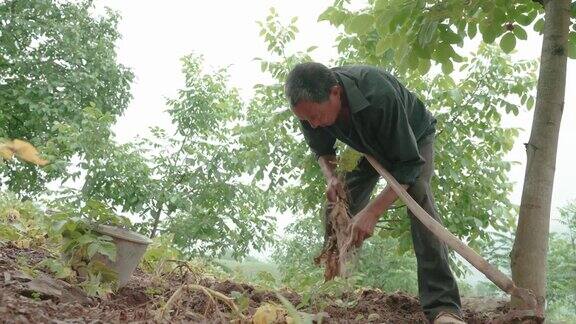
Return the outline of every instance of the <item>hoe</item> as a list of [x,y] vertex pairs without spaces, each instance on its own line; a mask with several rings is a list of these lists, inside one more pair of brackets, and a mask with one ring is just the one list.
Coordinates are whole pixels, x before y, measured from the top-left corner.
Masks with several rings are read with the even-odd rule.
[[538,300],[530,290],[516,286],[510,278],[488,262],[481,256],[451,233],[441,224],[432,218],[407,192],[394,178],[391,174],[380,165],[373,157],[366,155],[366,157],[371,164],[393,189],[407,206],[422,223],[425,226],[442,241],[464,258],[497,286],[508,294],[519,298],[525,303],[528,309],[524,310],[512,310],[506,317],[513,318],[529,316],[535,316],[540,322],[543,318],[543,302]]

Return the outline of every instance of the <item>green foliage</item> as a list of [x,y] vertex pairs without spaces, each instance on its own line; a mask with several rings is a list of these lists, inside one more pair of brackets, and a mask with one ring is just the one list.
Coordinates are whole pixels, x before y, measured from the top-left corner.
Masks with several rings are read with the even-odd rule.
[[[288,314],[293,320],[296,323],[308,324],[312,324],[313,320],[312,315],[298,312],[298,311],[295,306],[290,303],[285,297],[278,293],[276,295],[286,310]],[[322,318],[316,320],[316,321],[320,322]]]
[[385,291],[390,291],[401,290],[413,294],[417,294],[417,286],[416,265],[415,258],[413,253],[398,254],[399,241],[388,237],[375,237],[364,243],[359,258],[359,262],[355,267],[357,280],[360,286],[379,288]]
[[69,170],[62,179],[63,183],[69,179],[76,181],[84,180],[80,192],[58,192],[59,195],[67,196],[69,202],[78,203],[92,199],[104,202],[108,205],[120,207],[125,212],[142,212],[143,206],[148,194],[147,188],[151,171],[144,157],[148,152],[132,143],[119,145],[112,139],[114,135],[110,130],[114,122],[114,116],[93,105],[90,105],[79,111],[79,116],[82,120],[82,125],[74,125],[61,122],[56,124],[58,135],[48,142],[46,152],[56,152],[58,141],[67,141],[73,145],[73,150],[80,151],[77,162],[68,165],[55,163],[49,166],[56,168],[68,168]]
[[311,216],[307,216],[298,219],[286,228],[284,238],[278,242],[272,255],[272,260],[277,264],[283,265],[279,269],[282,275],[282,282],[288,286],[296,290],[301,291],[308,289],[323,280],[323,270],[312,263],[316,253],[321,250],[323,237],[322,228],[322,224],[319,217]]
[[67,279],[74,278],[75,274],[71,268],[62,260],[58,259],[47,258],[40,262],[36,267],[45,269],[54,274],[55,277],[61,279]]
[[351,293],[355,288],[359,288],[362,286],[357,283],[353,277],[344,279],[338,277],[326,282],[317,282],[310,286],[299,288],[302,295],[302,299],[298,307],[308,307],[322,311],[327,307],[334,304],[340,307],[345,308],[352,307],[356,305],[358,301],[351,295],[352,299],[348,299],[345,293]]
[[[322,246],[322,225],[318,217],[307,217],[298,220],[286,229],[286,237],[279,244],[272,257],[282,274],[282,282],[295,290],[304,292],[305,297],[311,298],[310,294],[319,290],[326,290],[329,286],[322,286],[323,276],[323,269],[313,265],[313,259]],[[352,281],[348,282],[353,288],[370,287],[391,291],[399,289],[413,293],[417,291],[416,269],[415,260],[412,254],[398,254],[399,241],[389,237],[374,236],[364,243],[357,260],[352,266],[350,277]]]
[[547,293],[548,311],[551,320],[571,322],[576,320],[576,312],[574,308],[576,304],[576,200],[560,209],[560,220],[568,228],[566,232],[552,234],[549,241],[548,265],[547,274]]
[[[274,290],[282,287],[281,280],[281,274],[276,265],[260,261],[249,256],[240,262],[229,258],[221,258],[213,261],[226,273],[228,277],[237,282],[246,282],[257,286],[263,289],[270,289]],[[281,268],[284,265],[280,265]]]
[[176,265],[173,261],[179,259],[180,255],[179,251],[172,245],[173,235],[163,235],[154,238],[152,244],[149,245],[142,259],[141,266],[144,271],[151,273],[157,276],[167,273],[173,269]]
[[[558,321],[573,322],[576,318],[574,307],[576,299],[576,202],[572,202],[559,209],[560,213],[560,220],[566,227],[566,231],[551,233],[549,244],[547,278],[547,318],[552,321]],[[513,242],[513,237],[500,235],[495,235],[491,239],[492,243],[487,245],[484,255],[488,256],[491,263],[498,265],[506,271],[510,272],[509,255]],[[492,283],[479,283],[473,292],[480,295],[494,295],[498,292]]]
[[481,240],[487,240],[490,227],[501,233],[509,232],[514,225],[515,210],[508,198],[513,184],[506,178],[512,162],[506,161],[506,155],[512,147],[519,130],[500,126],[502,115],[506,113],[517,114],[519,110],[517,101],[526,102],[532,98],[531,90],[535,85],[535,62],[516,62],[512,64],[509,58],[487,46],[480,46],[477,56],[461,66],[460,70],[464,75],[460,82],[455,82],[450,77],[438,76],[428,82],[422,83],[412,80],[413,89],[419,92],[438,120],[435,162],[438,177],[433,178],[433,190],[436,194],[437,207],[449,229],[460,237],[465,237],[473,247],[480,248]]
[[80,192],[59,192],[67,201],[77,204],[90,199],[98,200],[123,211],[139,214],[144,221],[136,225],[138,230],[153,237],[159,233],[169,232],[173,237],[172,243],[181,251],[189,255],[220,255],[230,249],[237,256],[246,255],[251,248],[258,250],[271,240],[272,223],[270,217],[265,215],[271,205],[262,190],[243,181],[244,161],[238,157],[239,152],[238,135],[235,131],[242,119],[242,105],[236,90],[228,87],[226,70],[221,70],[209,75],[202,70],[202,58],[191,55],[182,59],[185,85],[176,98],[168,101],[168,111],[176,128],[174,135],[158,128],[151,129],[152,136],[119,146],[113,139],[109,127],[114,120],[112,116],[95,106],[89,106],[82,110],[84,122],[82,127],[65,124],[58,124],[59,137],[72,139],[83,153],[80,157],[80,161],[69,175],[72,179],[85,179]]
[[[452,72],[454,64],[463,62],[466,58],[459,53],[465,42],[478,36],[488,45],[499,39],[500,46],[507,53],[513,50],[517,39],[523,40],[527,39],[526,27],[534,24],[534,30],[541,32],[543,24],[543,6],[537,1],[528,0],[514,1],[451,0],[447,1],[417,0],[392,1],[388,0],[372,0],[362,6],[357,5],[351,6],[351,1],[335,0],[334,4],[326,9],[320,16],[319,20],[329,22],[337,27],[343,27],[344,32],[338,39],[339,52],[351,54],[359,61],[385,61],[388,67],[402,73],[406,71],[418,71],[425,74],[433,63],[442,65],[442,70],[448,74]],[[573,52],[576,48],[571,42],[569,52]]]
[[102,263],[95,263],[92,267],[94,268],[87,273],[87,278],[79,284],[82,289],[90,296],[98,296],[103,297],[111,293],[115,288],[115,279],[117,274],[113,273]]
[[128,221],[124,218],[117,216],[101,202],[90,200],[80,210],[76,207],[59,203],[52,206],[58,210],[50,215],[51,228],[50,235],[58,238],[57,252],[63,259],[48,259],[42,262],[39,266],[54,272],[57,277],[62,277],[68,274],[65,278],[72,282],[77,282],[91,296],[103,296],[111,292],[115,287],[118,274],[110,268],[111,263],[116,261],[116,246],[111,237],[101,234],[97,230],[97,226],[101,224],[119,226],[129,225]]
[[271,205],[263,190],[244,181],[242,176],[247,162],[242,156],[244,149],[239,142],[239,135],[236,131],[243,119],[240,99],[236,89],[228,87],[226,70],[222,70],[209,74],[202,72],[202,59],[191,55],[182,59],[186,83],[184,88],[178,92],[177,98],[168,101],[169,113],[176,127],[176,134],[169,136],[158,130],[153,141],[148,141],[148,145],[157,149],[152,159],[155,174],[160,178],[151,184],[153,201],[149,204],[156,215],[164,214],[168,216],[163,223],[162,230],[174,234],[174,244],[183,252],[193,255],[221,255],[230,250],[237,257],[246,255],[250,249],[261,250],[270,241],[273,228],[272,218],[266,215]]
[[547,292],[548,312],[551,319],[561,321],[572,321],[576,320],[576,313],[574,306],[576,303],[576,257],[575,232],[571,231],[568,235],[564,234],[552,233],[549,243],[549,247],[547,277]]
[[[512,63],[509,57],[489,46],[480,47],[469,61],[458,66],[461,75],[457,80],[445,75],[430,76],[413,73],[400,76],[410,89],[416,92],[438,119],[435,162],[437,173],[432,185],[437,199],[437,207],[449,229],[478,250],[489,247],[491,232],[509,233],[514,225],[515,208],[507,198],[513,186],[506,175],[512,164],[504,159],[511,148],[519,130],[502,128],[499,124],[504,113],[519,113],[518,101],[523,104],[534,100],[531,91],[535,84],[535,62],[525,61]],[[281,119],[276,115],[277,123],[259,123],[257,128],[260,134],[270,131],[275,143],[258,162],[259,168],[264,169],[269,165],[281,166],[290,177],[284,189],[276,187],[269,190],[269,195],[276,194],[278,205],[287,200],[287,209],[295,213],[308,215],[297,219],[298,224],[290,228],[289,236],[284,239],[274,258],[276,262],[290,265],[283,270],[287,282],[309,285],[321,279],[321,269],[314,269],[310,264],[315,248],[319,250],[321,231],[319,221],[313,221],[311,215],[319,215],[323,201],[324,180],[313,158],[309,157],[302,147],[303,142],[297,128],[289,128],[296,119]],[[409,234],[409,221],[403,208],[389,211],[383,218],[380,237],[391,246],[388,250],[403,253],[411,249],[411,238]],[[368,43],[359,42],[341,49],[340,64],[364,62],[381,66],[391,66],[394,58],[370,56],[366,53],[370,50]],[[281,96],[282,79],[278,78],[274,84],[256,87],[257,97],[261,93],[265,106],[286,104],[272,100]],[[267,61],[272,76],[281,75],[276,71],[287,71],[303,54],[291,56],[285,54],[276,61]],[[376,264],[367,264],[361,271],[368,272]],[[305,268],[306,278],[298,278],[298,272]],[[409,280],[397,280],[393,283],[408,284]],[[268,173],[271,183],[277,176],[273,173]],[[396,278],[411,272],[400,270]],[[275,159],[278,150],[284,147],[282,155]],[[278,129],[287,128],[288,137]],[[267,135],[260,137],[267,143]],[[307,279],[309,283],[298,283]],[[266,111],[261,106],[259,112]],[[374,281],[369,284],[379,286]]]
[[276,13],[270,15],[262,26],[261,34],[268,34],[272,31],[281,31],[277,38],[265,38],[266,45],[270,48],[278,48],[280,51],[272,51],[270,59],[257,58],[263,67],[263,71],[274,79],[270,84],[257,84],[254,88],[255,93],[247,108],[246,125],[237,130],[240,137],[239,142],[242,148],[238,153],[238,158],[244,161],[245,172],[252,174],[251,185],[265,188],[267,200],[273,202],[273,207],[280,212],[288,211],[298,214],[317,211],[324,190],[322,186],[323,180],[314,160],[300,134],[299,123],[292,115],[287,105],[283,89],[283,82],[293,65],[310,59],[309,55],[313,48],[293,54],[286,53],[286,48],[294,39],[294,21],[284,27]]
[[0,2],[0,50],[3,54],[0,60],[0,138],[19,138],[27,140],[37,147],[52,164],[48,167],[41,169],[25,163],[0,164],[0,189],[9,189],[21,196],[42,191],[46,182],[62,178],[66,173],[66,167],[74,155],[83,153],[75,138],[60,136],[61,125],[82,128],[85,116],[80,113],[83,107],[94,106],[99,107],[113,119],[124,111],[130,99],[129,86],[133,76],[129,70],[116,62],[115,43],[119,36],[117,31],[118,15],[110,11],[97,17],[92,14],[93,5],[91,1],[68,2],[35,0],[9,0]]
[[111,292],[117,279],[117,275],[108,265],[116,260],[116,247],[111,237],[96,232],[96,225],[105,224],[119,226],[128,225],[127,220],[114,214],[103,204],[94,200],[89,201],[81,208],[58,201],[51,205],[48,214],[31,201],[21,201],[15,194],[8,192],[0,192],[0,241],[7,241],[22,248],[37,248],[44,249],[63,258],[46,258],[34,267],[41,269],[45,269],[52,273],[58,278],[65,279],[73,283],[77,283],[91,295],[104,295]]
[[[380,66],[396,72],[406,85],[420,97],[438,119],[435,160],[437,175],[432,181],[438,209],[449,229],[457,235],[468,240],[469,244],[479,250],[488,245],[490,228],[504,234],[514,226],[513,218],[516,212],[508,198],[512,185],[506,175],[513,162],[505,161],[505,155],[511,149],[519,130],[502,128],[499,124],[504,113],[519,114],[519,106],[533,107],[536,63],[531,61],[512,62],[510,57],[490,46],[481,45],[477,52],[465,58],[455,54],[453,44],[462,44],[469,31],[472,35],[478,28],[489,37],[491,32],[500,35],[507,31],[491,31],[490,28],[501,28],[491,20],[501,20],[500,11],[504,11],[506,19],[529,12],[528,17],[535,17],[541,12],[536,2],[492,3],[470,1],[465,7],[453,1],[434,3],[423,1],[403,1],[399,4],[386,1],[371,1],[369,8],[353,12],[345,8],[345,2],[337,1],[319,18],[329,20],[336,25],[345,25],[350,17],[370,13],[376,17],[375,30],[364,35],[342,33],[339,37],[340,64],[365,63]],[[407,231],[409,222],[400,209],[385,216],[395,225],[390,235],[400,238],[401,247],[409,248]],[[441,64],[443,74],[430,74],[431,61]],[[513,48],[509,35],[503,40],[504,48]],[[461,13],[469,11],[476,13],[471,19]],[[447,75],[458,69],[458,79]],[[524,38],[523,31],[515,31],[514,36]],[[378,53],[378,41],[386,50]],[[516,23],[511,30],[522,29]],[[499,17],[489,16],[497,12]],[[417,61],[409,58],[419,56]]]
[[6,192],[0,192],[0,242],[12,242],[17,246],[23,248],[32,248],[42,246],[47,243],[45,228],[47,227],[47,221],[41,216],[41,212],[38,206],[31,201],[21,201],[14,193]]

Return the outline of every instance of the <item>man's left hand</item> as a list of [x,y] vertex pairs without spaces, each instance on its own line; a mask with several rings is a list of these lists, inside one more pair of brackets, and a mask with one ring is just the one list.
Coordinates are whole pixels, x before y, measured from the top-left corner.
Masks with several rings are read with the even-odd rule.
[[369,238],[373,234],[374,230],[379,218],[379,215],[372,212],[364,209],[357,214],[353,217],[352,222],[349,226],[349,231],[351,236],[350,241],[351,246],[360,247],[365,239]]

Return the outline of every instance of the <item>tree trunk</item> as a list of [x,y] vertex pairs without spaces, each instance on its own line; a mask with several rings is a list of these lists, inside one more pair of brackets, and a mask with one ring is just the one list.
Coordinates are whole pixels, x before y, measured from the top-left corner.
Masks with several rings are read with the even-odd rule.
[[[544,301],[546,289],[546,269],[549,233],[550,211],[558,141],[560,125],[564,103],[566,77],[567,45],[570,17],[570,0],[549,0],[544,2],[545,12],[545,23],[535,110],[530,139],[526,145],[527,162],[517,232],[511,256],[511,264],[513,280],[520,287],[531,289],[539,300]],[[522,302],[516,298],[512,298],[513,306],[522,308]]]

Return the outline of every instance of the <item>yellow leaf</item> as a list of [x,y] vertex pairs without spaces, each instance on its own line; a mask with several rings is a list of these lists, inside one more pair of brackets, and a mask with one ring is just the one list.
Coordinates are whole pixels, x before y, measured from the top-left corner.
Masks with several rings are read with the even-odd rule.
[[49,161],[39,158],[37,149],[33,145],[23,140],[16,139],[12,141],[12,149],[17,157],[25,161],[38,165],[43,166],[49,163],[47,162]]
[[16,241],[15,244],[18,247],[23,249],[27,249],[30,248],[30,240],[28,239],[24,239],[22,240]]
[[14,222],[20,219],[20,213],[15,209],[8,209],[8,211],[6,213],[6,218],[8,222]]
[[256,311],[252,319],[253,324],[264,324],[281,323],[285,321],[285,310],[277,305],[269,304],[262,304]]

